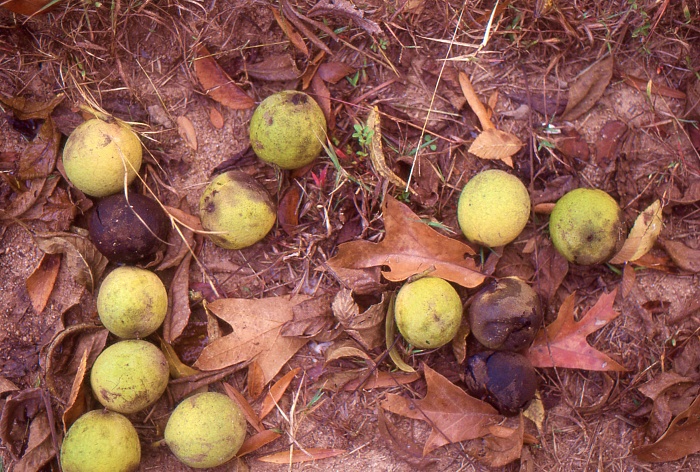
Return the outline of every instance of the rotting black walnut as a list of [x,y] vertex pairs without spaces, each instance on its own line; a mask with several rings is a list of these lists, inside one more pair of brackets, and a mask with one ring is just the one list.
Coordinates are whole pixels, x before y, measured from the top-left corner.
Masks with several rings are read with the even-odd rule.
[[543,315],[540,301],[538,295],[527,283],[516,277],[508,277],[492,282],[474,296],[468,310],[468,319],[472,333],[481,344],[490,349],[514,351],[518,351],[527,347],[531,344],[543,321]]
[[464,377],[464,381],[470,394],[483,399],[491,404],[504,415],[511,416],[518,414],[521,410],[527,407],[535,395],[537,387],[537,376],[534,368],[529,360],[521,354],[508,351],[485,351],[474,355],[467,360]]
[[100,200],[95,207],[89,221],[89,228],[90,236],[97,249],[112,262],[127,263],[139,262],[152,255],[159,249],[162,241],[166,240],[169,228],[169,219],[161,207],[155,200],[140,194],[130,193],[128,202],[124,194],[116,194]]

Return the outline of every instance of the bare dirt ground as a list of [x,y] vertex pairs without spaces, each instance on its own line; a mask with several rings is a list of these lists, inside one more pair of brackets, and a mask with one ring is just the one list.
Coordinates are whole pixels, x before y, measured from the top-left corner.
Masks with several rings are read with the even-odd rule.
[[[66,96],[51,116],[63,140],[82,120],[80,105],[100,109],[134,125],[147,150],[143,179],[163,203],[197,216],[200,194],[216,168],[240,169],[257,178],[283,208],[291,188],[300,191],[284,218],[261,243],[239,251],[222,250],[200,235],[193,239],[198,262],[191,264],[188,277],[192,316],[187,330],[172,346],[184,363],[192,365],[213,332],[200,299],[214,300],[213,287],[227,297],[252,299],[292,294],[335,294],[343,285],[326,264],[341,243],[359,239],[378,241],[383,237],[381,202],[385,194],[400,198],[444,234],[464,242],[456,218],[456,201],[465,182],[482,169],[499,168],[514,173],[527,185],[536,210],[522,235],[489,260],[480,268],[496,277],[517,275],[536,285],[551,323],[567,295],[576,291],[577,316],[592,306],[601,295],[619,289],[614,308],[622,314],[587,340],[628,369],[622,373],[554,368],[538,369],[544,419],[541,425],[525,419],[525,432],[536,440],[525,445],[520,458],[499,470],[700,471],[698,455],[658,464],[641,461],[631,450],[660,438],[672,417],[689,407],[700,387],[699,295],[700,157],[692,122],[700,117],[700,4],[696,1],[465,1],[433,0],[283,2],[301,17],[308,14],[334,32],[335,38],[307,21],[313,37],[301,32],[309,54],[299,51],[274,17],[281,7],[276,1],[64,1],[49,12],[29,17],[0,9],[0,95],[47,103],[60,93]],[[0,406],[20,392],[36,391],[56,428],[45,438],[47,451],[59,442],[71,379],[53,388],[46,383],[52,356],[71,362],[49,347],[56,334],[72,326],[96,322],[95,297],[62,263],[46,307],[38,313],[33,307],[26,284],[44,256],[35,235],[86,227],[91,201],[68,184],[58,168],[40,176],[19,172],[17,164],[43,121],[21,121],[6,102],[0,110],[0,209],[0,329]],[[425,382],[379,389],[319,390],[320,381],[365,364],[347,359],[324,364],[329,344],[314,338],[280,372],[303,368],[265,425],[285,433],[283,438],[216,470],[242,470],[481,470],[478,440],[450,444],[421,459],[391,441],[378,425],[379,402],[388,392],[419,398],[426,394]],[[339,155],[335,162],[325,154],[303,171],[281,171],[259,162],[248,148],[248,125],[253,109],[235,110],[220,104],[202,86],[192,64],[201,44],[256,103],[278,90],[306,88],[314,68],[324,61],[349,65],[346,78],[324,82],[330,96],[329,141]],[[641,263],[623,265],[567,266],[559,279],[544,257],[553,254],[547,231],[546,205],[577,186],[605,189],[619,202],[629,226],[655,199],[662,202],[664,225],[658,243]],[[511,169],[501,161],[480,159],[466,151],[482,127],[463,97],[457,76],[465,71],[498,128],[515,134],[524,144]],[[419,155],[423,171],[412,176],[419,193],[407,196],[372,165],[356,135],[375,105],[383,115],[382,134],[388,167],[406,180],[417,148],[429,136]],[[176,398],[171,393],[149,411],[132,415],[143,444],[142,470],[187,470],[163,447],[155,447]],[[571,86],[588,67],[612,56],[612,77],[588,110],[573,120],[560,119]],[[344,449],[339,457],[292,465],[263,463],[257,458],[292,447]],[[408,357],[416,368],[425,363],[458,385],[461,368],[448,348]],[[12,442],[0,444],[1,470],[9,470],[27,450],[28,429],[0,425]],[[422,445],[431,431],[427,423],[387,414],[400,432]],[[650,400],[651,382],[671,372],[684,378],[673,392],[659,388],[656,402]],[[247,370],[242,368],[224,378],[248,396]],[[168,286],[175,279],[177,265],[157,270]],[[25,470],[59,470],[49,454],[43,463]],[[465,302],[477,289],[459,289]],[[393,365],[383,357],[379,370],[390,371]],[[21,417],[28,426],[33,413],[30,407]],[[331,52],[319,60],[320,42]],[[682,243],[682,249],[669,250],[668,241]],[[365,303],[375,302],[380,292],[375,289]],[[369,352],[376,360],[387,346]]]

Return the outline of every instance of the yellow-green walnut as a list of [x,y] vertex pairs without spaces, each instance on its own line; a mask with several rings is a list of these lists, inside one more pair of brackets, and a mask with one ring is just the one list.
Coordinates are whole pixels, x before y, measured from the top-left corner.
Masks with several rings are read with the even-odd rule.
[[555,205],[550,217],[549,228],[551,238],[554,246],[568,261],[582,265],[598,264],[609,260],[616,252],[623,241],[623,227],[621,211],[617,203],[612,197],[602,190],[586,188],[579,188],[569,192],[559,199]]
[[121,266],[109,273],[100,286],[97,299],[97,310],[101,321],[110,332],[121,338],[129,339],[136,338],[144,338],[157,330],[164,320],[168,305],[168,297],[166,288],[158,276],[149,270],[128,266]]
[[437,277],[426,277],[404,284],[397,294],[394,308],[396,324],[401,334],[407,342],[416,347],[423,348],[438,348],[450,342],[456,334],[461,323],[463,309],[461,299],[456,291],[449,282]]
[[141,451],[139,439],[136,430],[129,420],[121,414],[106,410],[92,410],[79,417],[69,429],[62,443],[60,454],[60,461],[63,472],[130,472],[136,470],[140,464]]
[[246,420],[239,406],[227,396],[219,393],[211,392],[206,392],[191,396],[180,403],[172,413],[167,423],[164,433],[164,440],[175,456],[183,463],[194,468],[205,468],[216,467],[225,463],[234,457],[243,443],[246,433]]
[[469,241],[488,247],[502,246],[511,242],[520,234],[527,224],[530,212],[530,198],[526,187],[518,178],[504,171],[493,169],[481,172],[468,181],[461,193],[458,203],[457,214],[460,227]]
[[326,121],[322,110],[313,98],[303,92],[288,90],[273,94],[262,101],[253,114],[250,124],[250,144],[257,156],[263,161],[274,164],[283,169],[296,169],[309,164],[318,157],[326,140]]
[[142,149],[140,139],[127,125],[117,122],[108,122],[95,118],[82,123],[70,134],[63,151],[63,164],[66,176],[74,186],[89,196],[102,197],[117,193],[133,181],[140,169],[142,162]]
[[169,368],[167,360],[163,354],[155,345],[143,340],[125,340],[116,343],[105,349],[96,359],[91,370],[90,381],[94,396],[107,409],[125,414],[136,413],[154,404],[161,396],[167,387],[169,376]]
[[201,196],[199,206],[201,223],[205,230],[212,232],[209,236],[214,243],[221,247],[228,249],[241,249],[252,245],[264,238],[274,225],[276,218],[276,206],[265,188],[249,175],[238,171],[229,171],[214,178],[206,188]]

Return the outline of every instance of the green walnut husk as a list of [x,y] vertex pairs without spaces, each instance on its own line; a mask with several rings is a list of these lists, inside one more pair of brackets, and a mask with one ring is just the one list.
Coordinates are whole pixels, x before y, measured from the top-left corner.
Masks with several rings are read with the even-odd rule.
[[123,266],[115,269],[107,275],[100,287],[97,299],[97,309],[100,320],[110,332],[121,338],[128,339],[145,337],[156,331],[164,321],[168,305],[168,297],[166,288],[158,276],[154,272],[136,267]]
[[229,171],[215,177],[206,188],[201,196],[199,205],[200,217],[203,228],[213,233],[208,235],[215,244],[225,249],[240,249],[250,246],[263,239],[272,228],[276,220],[276,206],[266,189],[253,178],[245,173],[237,171]]
[[239,406],[227,396],[219,393],[211,392],[205,392],[187,398],[180,403],[172,413],[167,423],[164,433],[165,441],[175,456],[183,463],[194,468],[203,468],[216,467],[225,463],[234,457],[243,443],[246,433],[246,420]]
[[143,340],[125,340],[116,343],[105,349],[96,359],[91,370],[90,381],[94,396],[107,409],[125,414],[135,413],[149,407],[159,399],[166,389],[169,378],[169,368],[167,360],[163,354],[155,345]]
[[613,256],[624,241],[624,226],[622,222],[622,213],[617,203],[612,197],[602,190],[586,188],[579,188],[569,192],[559,199],[555,205],[550,217],[549,230],[553,245],[569,262],[582,265],[591,265],[605,262]]
[[313,98],[303,92],[287,90],[269,96],[257,107],[251,119],[250,126],[250,144],[257,156],[263,161],[274,164],[283,169],[295,169],[308,165],[318,157],[326,140],[326,121],[322,110]]
[[74,186],[89,196],[102,197],[117,193],[134,180],[140,169],[142,162],[142,149],[140,139],[127,125],[117,122],[108,122],[95,118],[82,123],[70,134],[63,151],[63,164],[66,176]]
[[435,277],[423,277],[423,278],[404,284],[397,294],[394,308],[396,324],[401,334],[407,342],[416,347],[429,349],[440,347],[450,342],[456,334],[461,322],[463,309],[461,299],[456,291],[448,281]]
[[130,472],[136,470],[140,464],[141,451],[139,439],[136,430],[129,420],[121,414],[105,410],[94,410],[86,413],[75,421],[68,431],[62,443],[60,454],[60,461],[63,472]]
[[502,246],[511,242],[522,232],[526,225],[530,214],[530,198],[526,187],[517,177],[500,170],[492,169],[481,172],[468,181],[460,195],[457,212],[459,225],[468,240],[483,246],[492,247]]

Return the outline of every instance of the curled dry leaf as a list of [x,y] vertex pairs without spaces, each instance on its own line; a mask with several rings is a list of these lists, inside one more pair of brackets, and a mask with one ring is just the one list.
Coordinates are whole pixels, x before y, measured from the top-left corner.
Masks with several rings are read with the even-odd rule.
[[665,434],[654,443],[633,449],[634,454],[641,460],[655,463],[673,461],[680,459],[686,456],[700,451],[700,396],[698,396],[688,409],[679,414],[671,423]]
[[589,345],[586,339],[588,335],[600,329],[621,314],[613,309],[613,304],[616,296],[617,290],[607,294],[603,294],[592,308],[585,313],[578,322],[574,319],[575,299],[575,292],[570,294],[565,300],[560,308],[557,319],[538,333],[532,345],[528,351],[527,356],[535,367],[560,367],[578,369],[602,371],[626,371],[626,369],[608,356]]
[[189,295],[189,273],[192,256],[191,252],[187,252],[177,269],[168,289],[168,295],[169,305],[163,325],[163,336],[166,343],[171,344],[182,334],[189,321],[191,313]]
[[327,262],[332,268],[339,267],[358,269],[380,266],[389,266],[389,271],[382,271],[382,275],[390,281],[402,281],[413,275],[429,271],[431,276],[439,277],[469,288],[477,287],[486,277],[477,270],[475,262],[470,256],[474,255],[473,249],[462,242],[442,235],[426,224],[404,204],[387,195],[383,207],[383,214],[386,233],[384,239],[378,243],[363,241],[353,241],[339,245],[338,254]]
[[57,398],[67,401],[64,395],[71,390],[71,385],[81,369],[80,365],[83,354],[87,352],[86,368],[89,369],[104,348],[109,333],[104,327],[95,325],[82,324],[69,327],[56,334],[49,344],[46,350],[45,371],[45,381],[50,392]]
[[201,372],[185,364],[181,361],[174,348],[168,343],[161,339],[160,342],[160,347],[168,363],[171,379],[177,379],[194,375],[201,373]]
[[293,320],[284,324],[281,331],[282,336],[307,338],[308,339],[313,339],[318,342],[327,342],[336,338],[341,332],[333,316],[331,308],[331,302],[334,296],[331,292],[302,302],[293,307]]
[[40,388],[29,388],[12,395],[5,400],[0,418],[0,440],[13,459],[18,460],[20,457],[26,440],[30,422],[41,414],[45,412],[44,390]]
[[61,256],[57,254],[44,254],[38,266],[26,280],[26,287],[33,307],[36,313],[41,313],[45,307],[53,290],[60,268]]
[[41,470],[52,459],[56,456],[57,452],[53,439],[50,415],[45,409],[34,417],[30,423],[27,447],[21,459],[11,468],[15,472],[35,472]]
[[374,361],[370,357],[360,346],[357,342],[351,339],[346,339],[339,342],[335,342],[326,350],[324,358],[327,364],[335,360],[343,358],[360,358],[366,360],[370,365],[374,365]]
[[428,422],[432,429],[431,433],[424,447],[424,456],[437,448],[450,443],[479,438],[490,434],[490,427],[500,422],[503,418],[492,406],[487,403],[470,396],[463,390],[429,367],[425,364],[424,369],[427,386],[427,393],[425,397],[417,400],[407,398],[394,394],[389,394],[380,403],[380,407],[390,412],[411,418]]
[[683,243],[679,241],[663,240],[662,244],[665,250],[677,267],[683,270],[694,273],[700,272],[700,250],[692,249],[687,246]]
[[336,295],[332,303],[333,314],[343,327],[346,333],[354,339],[368,351],[380,346],[384,340],[382,329],[388,301],[385,293],[382,293],[380,302],[369,307],[365,311],[361,313],[359,307],[352,297],[352,292],[347,289],[341,289]]
[[638,216],[628,236],[620,250],[609,262],[613,264],[619,264],[631,261],[635,261],[649,252],[655,243],[663,227],[662,212],[663,208],[660,201],[656,200]]
[[385,336],[386,346],[390,357],[396,366],[398,368],[404,372],[410,373],[414,373],[415,369],[404,361],[395,345],[398,339],[394,310],[395,306],[395,293],[391,293],[389,300],[389,304],[385,320]]
[[96,284],[102,275],[109,262],[107,258],[99,252],[92,242],[87,238],[77,234],[61,232],[54,232],[50,233],[33,234],[35,243],[44,252],[48,254],[64,254],[67,268],[77,281],[92,291],[96,288]]
[[[386,163],[386,159],[383,150],[379,108],[375,106],[369,113],[367,121],[367,126],[371,131],[371,135],[369,149],[369,157],[376,172],[380,177],[385,178],[392,184],[403,190],[407,189],[407,183],[393,172]],[[412,189],[408,188],[411,193],[416,194]]]
[[209,52],[205,46],[201,45],[197,51],[196,57],[193,64],[195,73],[206,94],[216,101],[234,110],[247,109],[254,107],[255,103],[253,99],[246,94],[223,70]]
[[84,349],[77,372],[74,378],[66,406],[62,418],[63,428],[64,434],[69,429],[73,422],[88,410],[88,403],[86,397],[86,384],[84,381],[87,368],[87,363],[90,352]]

